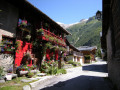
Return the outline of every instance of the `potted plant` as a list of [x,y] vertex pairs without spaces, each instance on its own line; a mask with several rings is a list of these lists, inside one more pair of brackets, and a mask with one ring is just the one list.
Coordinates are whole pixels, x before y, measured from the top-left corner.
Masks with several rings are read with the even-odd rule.
[[20,70],[25,71],[25,68],[23,67],[20,68],[22,69]]
[[7,71],[8,73],[12,73],[13,69],[10,67]]
[[27,20],[22,20],[22,23],[21,21],[20,26],[27,26]]
[[31,35],[26,35],[25,39],[28,41],[30,41],[31,37]]
[[44,35],[44,33],[43,29],[38,29],[37,32],[38,35]]

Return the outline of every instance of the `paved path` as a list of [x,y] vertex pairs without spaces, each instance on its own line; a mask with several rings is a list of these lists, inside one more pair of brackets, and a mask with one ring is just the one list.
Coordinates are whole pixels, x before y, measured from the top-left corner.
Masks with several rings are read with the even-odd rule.
[[55,76],[52,78],[48,80],[40,85],[39,85],[35,88],[33,89],[36,90],[112,90],[111,87],[112,89],[112,85],[108,80],[107,82],[104,78],[108,76],[107,69],[106,69],[107,67],[106,62],[100,61],[98,62],[97,62],[93,64],[89,64],[85,65],[82,67],[73,68],[67,69],[67,74],[56,76]]

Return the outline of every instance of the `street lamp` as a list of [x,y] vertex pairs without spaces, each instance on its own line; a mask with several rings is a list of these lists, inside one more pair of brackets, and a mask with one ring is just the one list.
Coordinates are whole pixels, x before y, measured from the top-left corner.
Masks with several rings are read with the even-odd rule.
[[98,10],[96,13],[96,17],[99,21],[100,20],[102,19],[102,15],[101,11]]

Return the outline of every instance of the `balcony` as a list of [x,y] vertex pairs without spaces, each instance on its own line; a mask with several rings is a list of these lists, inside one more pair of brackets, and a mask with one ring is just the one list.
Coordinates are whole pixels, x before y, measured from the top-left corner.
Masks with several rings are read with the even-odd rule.
[[69,54],[70,55],[79,56],[83,56],[83,53],[78,52],[74,51],[70,51]]
[[66,46],[65,39],[63,39],[58,36],[57,36],[53,33],[51,33],[51,32],[44,29],[43,30],[43,34],[39,35],[38,34],[38,38],[42,39],[43,40],[49,41],[54,44],[58,44],[58,45],[66,47],[64,46]]

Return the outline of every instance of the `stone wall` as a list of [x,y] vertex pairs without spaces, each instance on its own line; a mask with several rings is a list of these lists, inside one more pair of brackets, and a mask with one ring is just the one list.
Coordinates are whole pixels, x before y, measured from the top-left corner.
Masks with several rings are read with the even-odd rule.
[[[110,12],[111,10],[111,15],[110,19],[111,19],[109,26],[110,26],[108,30],[107,37],[106,36],[107,40],[107,52],[108,68],[108,73],[110,78],[113,82],[114,85],[117,86],[118,90],[120,90],[120,16],[119,18],[120,14],[120,0],[111,0],[111,6],[110,4],[111,8]],[[114,42],[112,42],[112,39],[115,38]],[[113,52],[113,50],[114,48],[115,49],[114,51],[116,52]],[[112,46],[115,45],[115,47]],[[113,33],[112,31],[113,29]],[[112,35],[113,34],[115,35]],[[115,37],[112,37],[113,36]]]
[[[10,37],[14,37],[15,39],[16,33],[16,29],[18,20],[18,16],[19,12],[18,14],[18,9],[14,6],[6,2],[6,0],[1,0],[0,3],[0,42],[1,44],[2,36],[3,35]],[[0,66],[3,66],[5,71],[6,71],[10,68],[14,68],[13,67],[14,56],[9,54],[1,54],[0,52]]]
[[6,71],[10,69],[10,68],[13,69],[13,67],[14,55],[6,54],[0,54],[0,66],[4,67],[5,72]]

